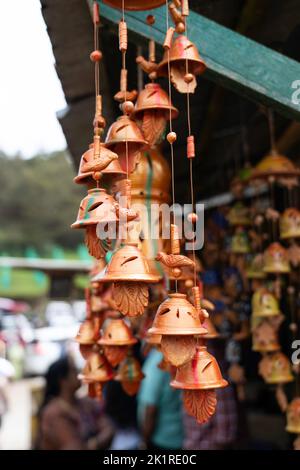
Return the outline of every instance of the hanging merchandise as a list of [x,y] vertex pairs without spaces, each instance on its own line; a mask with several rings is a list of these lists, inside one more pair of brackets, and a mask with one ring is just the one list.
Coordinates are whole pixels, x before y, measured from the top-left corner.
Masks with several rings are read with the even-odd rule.
[[286,431],[291,433],[300,434],[300,397],[295,397],[292,401],[288,406],[287,411],[287,422]]
[[271,353],[264,356],[261,360],[259,364],[259,373],[267,384],[282,384],[290,382],[294,380],[291,369],[291,365],[289,359],[280,351]]
[[165,4],[165,0],[103,0],[104,2],[111,6],[115,8],[127,10],[139,10],[137,11],[143,10],[147,10],[156,8],[164,4]]
[[280,218],[280,239],[291,239],[300,237],[300,211],[296,208],[287,208],[283,213]]
[[140,363],[133,356],[129,354],[125,360],[121,363],[119,367],[116,375],[115,380],[120,381],[123,389],[130,396],[135,395],[138,391],[142,380],[144,375],[141,369]]
[[114,375],[113,371],[111,367],[103,354],[99,351],[94,351],[89,354],[85,367],[79,377],[84,383],[88,384],[89,388],[89,393],[92,397],[96,396],[97,398],[101,399],[102,395],[102,390],[105,383],[113,379]]
[[133,336],[131,331],[129,327],[124,320],[120,319],[111,319],[105,329],[102,337],[98,342],[103,348],[104,353],[110,364],[114,367],[121,363],[126,356],[128,352],[129,347],[137,343],[137,340]]
[[246,206],[240,201],[238,201],[231,207],[227,215],[227,219],[230,225],[233,226],[247,226],[251,225],[251,221],[249,208]]
[[285,274],[290,272],[289,256],[287,251],[279,242],[274,242],[265,250],[264,255],[264,272],[266,273],[281,274]]

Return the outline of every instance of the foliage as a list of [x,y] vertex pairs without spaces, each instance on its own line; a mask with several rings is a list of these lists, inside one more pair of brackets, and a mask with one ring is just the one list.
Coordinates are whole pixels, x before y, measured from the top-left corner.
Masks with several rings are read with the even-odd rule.
[[70,230],[70,225],[76,218],[79,203],[84,193],[84,188],[78,186],[73,183],[74,169],[66,152],[57,152],[49,155],[39,155],[28,160],[17,157],[12,158],[0,154],[0,163],[1,167],[0,182],[0,252],[6,252],[11,255],[24,255],[26,248],[31,247],[36,250],[40,255],[49,256],[53,250],[53,246],[59,246],[63,248],[74,249],[83,239],[81,231]]

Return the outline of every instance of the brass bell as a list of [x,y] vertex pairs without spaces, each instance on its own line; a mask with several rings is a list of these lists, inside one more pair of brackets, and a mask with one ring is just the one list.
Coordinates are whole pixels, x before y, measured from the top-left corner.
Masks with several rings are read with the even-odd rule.
[[289,405],[287,411],[287,422],[286,431],[291,433],[300,434],[300,397],[295,397]]
[[290,268],[289,259],[287,250],[280,244],[278,242],[274,242],[265,250],[264,255],[264,272],[269,273],[279,274],[290,273]]
[[295,238],[300,237],[300,211],[295,208],[289,208],[285,210],[280,218],[280,238],[284,239]]
[[93,320],[91,319],[86,319],[80,326],[77,334],[75,339],[79,344],[86,345],[91,345],[97,342],[97,333],[95,330],[95,325]]
[[[95,187],[95,181],[93,177],[94,172],[91,168],[92,163],[94,160],[94,144],[90,144],[89,148],[82,156],[80,161],[79,170],[77,175],[74,179],[74,182],[78,184],[85,184],[91,187]],[[101,170],[101,184],[104,186],[108,186],[112,179],[119,179],[126,176],[126,172],[122,170],[118,159],[112,159],[111,163],[108,164],[105,168]]]
[[270,317],[275,316],[280,314],[279,304],[275,296],[265,288],[258,289],[253,295],[251,300],[252,308],[252,317]]
[[[165,0],[125,0],[124,5],[124,9],[130,11],[136,11],[153,9],[165,4]],[[104,0],[104,4],[105,3],[115,8],[122,9],[123,4],[122,0]]]
[[[206,67],[205,63],[201,57],[195,45],[184,35],[179,35],[171,45],[170,50],[166,50],[162,60],[158,66],[157,71],[158,76],[168,76],[168,61],[170,64],[170,71],[172,83],[177,90],[182,93],[186,93],[188,92],[193,93],[197,85],[195,76],[201,74],[205,71]],[[192,80],[187,80],[186,75],[190,76]]]
[[114,375],[113,371],[111,367],[106,359],[104,355],[98,352],[94,351],[89,356],[85,367],[82,375],[84,383],[99,382],[106,382],[113,379]]
[[116,375],[115,380],[120,381],[123,389],[128,395],[133,396],[138,392],[141,382],[144,377],[140,364],[133,356],[129,355],[122,363],[119,367]]
[[108,130],[105,143],[107,148],[118,154],[120,163],[122,170],[127,171],[127,156],[128,158],[128,172],[131,173],[134,169],[138,160],[138,154],[148,144],[137,124],[126,115],[122,115],[112,124]]
[[259,363],[259,373],[263,378],[266,383],[271,384],[279,384],[286,383],[290,382],[294,380],[291,369],[291,364],[288,358],[280,351],[265,355]]
[[207,390],[225,387],[229,384],[223,378],[216,359],[206,350],[208,349],[204,346],[198,346],[194,358],[189,362],[178,368],[176,374],[175,378],[170,385],[174,388],[188,390]]
[[166,124],[169,118],[170,113],[171,112],[172,120],[178,116],[178,110],[172,105],[166,92],[156,83],[148,83],[145,87],[139,94],[138,97],[133,114],[136,120],[140,121],[142,130],[145,137],[151,147],[155,146],[160,140],[165,130]]
[[148,331],[149,334],[172,335],[202,335],[206,333],[206,329],[201,324],[198,312],[192,304],[187,300],[187,296],[185,294],[177,293],[172,293],[159,307],[156,313],[152,326]]
[[104,331],[102,338],[97,342],[102,345],[119,346],[128,346],[136,344],[137,340],[133,336],[131,331],[129,327],[124,320],[120,319],[114,319],[110,320],[107,326]]

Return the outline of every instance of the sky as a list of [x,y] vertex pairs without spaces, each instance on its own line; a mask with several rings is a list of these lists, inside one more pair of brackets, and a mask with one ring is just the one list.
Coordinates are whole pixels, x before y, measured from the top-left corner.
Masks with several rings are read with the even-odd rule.
[[61,86],[55,70],[55,61],[44,21],[41,12],[40,0],[0,0],[0,56],[1,60],[0,75],[0,150],[10,155],[20,154],[25,158],[29,158],[40,152],[49,152],[66,148],[66,142],[59,123],[56,118],[56,112],[64,108],[66,104]]

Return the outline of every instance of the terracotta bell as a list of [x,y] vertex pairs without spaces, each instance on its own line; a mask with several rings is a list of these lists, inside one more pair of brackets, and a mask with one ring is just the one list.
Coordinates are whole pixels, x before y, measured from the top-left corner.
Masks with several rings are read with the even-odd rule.
[[172,293],[159,307],[155,316],[152,327],[148,330],[149,334],[172,335],[202,335],[206,333],[206,329],[201,324],[198,312],[194,306],[187,300],[187,296],[185,294],[177,293]]
[[178,111],[172,104],[166,92],[156,83],[148,83],[143,90],[139,93],[133,114],[136,120],[140,121],[143,133],[151,148],[160,141],[165,130],[166,124],[169,119],[170,111],[171,111],[172,120],[178,116]]
[[[148,10],[153,9],[165,4],[165,0],[125,0],[124,5],[124,9],[130,11]],[[122,9],[122,0],[104,0],[104,4],[105,3],[115,8]]]
[[97,342],[102,345],[103,345],[104,353],[110,364],[114,367],[122,362],[127,355],[129,346],[134,345],[137,341],[133,336],[131,331],[128,325],[121,319],[112,319],[108,324],[104,331],[103,337]]
[[137,243],[127,243],[114,253],[104,272],[102,272],[94,278],[95,281],[108,282],[118,282],[127,281],[151,283],[155,283],[159,281],[159,277],[152,274],[149,268],[149,266],[145,257],[138,248]]
[[116,213],[115,204],[116,202],[112,196],[108,194],[105,189],[96,188],[88,190],[88,194],[81,202],[76,221],[70,226],[75,229],[83,228],[86,230],[85,241],[90,254],[98,259],[104,256],[110,247],[110,241],[98,238],[97,231],[99,228],[108,226],[111,224],[113,228],[118,221]]
[[253,329],[252,340],[252,350],[263,353],[267,352],[271,352],[280,350],[281,346],[278,340],[278,335],[277,331],[279,327],[274,325],[268,319],[264,319]]
[[[179,35],[173,42],[169,51],[167,49],[165,52],[162,60],[158,66],[157,72],[158,76],[168,76],[168,53],[169,55],[170,69],[171,79],[172,83],[177,90],[182,93],[193,93],[197,85],[195,76],[201,74],[205,71],[206,67],[205,63],[201,57],[195,45],[184,35]],[[186,75],[190,75],[190,80],[186,81]],[[187,71],[187,63],[188,65],[188,74]]]
[[230,225],[235,226],[246,226],[251,225],[251,220],[249,214],[249,209],[241,202],[237,202],[229,211],[227,217],[227,219]]
[[206,339],[211,339],[218,338],[220,335],[216,329],[210,317],[206,317],[203,323],[203,327],[207,330],[207,333],[202,337]]
[[265,250],[264,255],[264,272],[277,274],[284,273],[289,273],[290,269],[289,258],[287,250],[280,244],[278,242],[274,242]]
[[240,227],[238,227],[235,232],[231,240],[231,252],[235,254],[248,254],[250,251],[250,245],[248,236],[247,231]]
[[287,422],[286,431],[292,433],[300,434],[300,397],[295,397],[289,405],[287,411]]
[[128,154],[128,172],[131,173],[134,169],[138,161],[138,154],[148,144],[137,124],[126,115],[122,115],[111,125],[107,133],[105,145],[114,152],[118,154],[120,163],[122,170],[127,171],[127,164],[126,151]]
[[178,368],[175,379],[171,382],[171,386],[178,389],[201,390],[205,390],[225,387],[229,384],[223,378],[216,359],[208,352],[206,346],[198,346],[194,358],[188,363]]
[[89,357],[87,361],[86,367],[84,368],[83,377],[83,381],[87,383],[94,382],[105,382],[113,379],[114,375],[111,367],[106,359],[104,355],[98,352],[92,352]]
[[277,384],[286,383],[290,382],[294,380],[291,369],[291,364],[288,358],[280,351],[273,353],[269,354],[263,357],[259,364],[259,373],[263,378],[266,383],[271,384]]
[[284,212],[280,218],[280,238],[284,239],[295,238],[300,237],[300,211],[295,208],[287,208]]
[[265,288],[258,289],[253,295],[251,300],[252,308],[252,316],[257,317],[270,317],[275,316],[280,314],[279,304],[275,296]]
[[248,279],[264,279],[266,278],[266,274],[263,270],[263,255],[261,254],[257,254],[252,258],[247,266],[246,271],[246,275]]
[[119,367],[115,380],[120,381],[123,389],[127,394],[131,396],[135,395],[138,391],[140,387],[141,382],[144,377],[140,364],[133,356],[129,355],[122,363]]
[[296,168],[292,161],[285,156],[278,154],[275,150],[268,155],[263,158],[256,166],[253,170],[251,174],[250,179],[254,180],[263,179],[267,179],[271,177],[298,177],[300,174],[300,170]]
[[97,340],[97,334],[95,331],[95,325],[93,320],[91,319],[86,319],[80,326],[77,334],[75,339],[79,344],[84,345],[91,345],[98,341]]
[[[86,171],[90,167],[94,159],[94,144],[90,144],[90,148],[83,154],[80,161],[79,170],[77,175],[73,181],[78,184],[85,184],[94,187],[95,185],[95,181],[93,177],[93,170]],[[122,170],[118,159],[114,159],[105,168],[101,170],[101,185],[106,186],[110,184],[112,179],[116,180],[126,176],[126,172]]]

